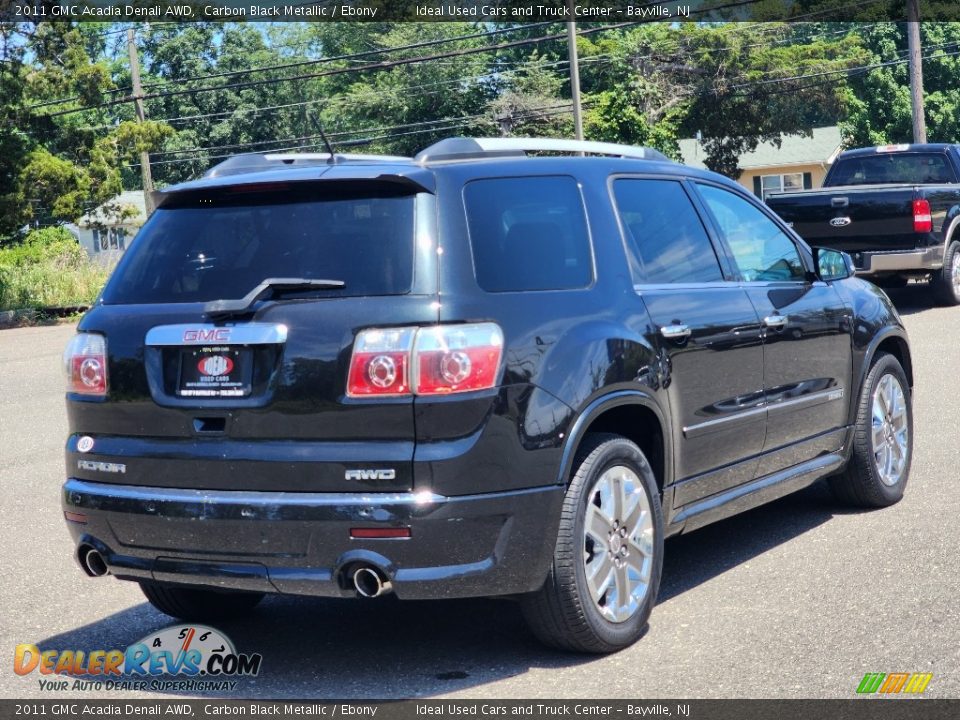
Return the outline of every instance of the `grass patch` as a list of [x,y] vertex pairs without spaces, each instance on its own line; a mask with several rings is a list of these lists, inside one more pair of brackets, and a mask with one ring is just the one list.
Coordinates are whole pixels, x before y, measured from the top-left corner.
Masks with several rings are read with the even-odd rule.
[[45,228],[30,233],[24,242],[18,245],[0,249],[0,310],[63,308],[90,305],[100,292],[109,274],[110,270],[92,262],[70,233],[62,228]]

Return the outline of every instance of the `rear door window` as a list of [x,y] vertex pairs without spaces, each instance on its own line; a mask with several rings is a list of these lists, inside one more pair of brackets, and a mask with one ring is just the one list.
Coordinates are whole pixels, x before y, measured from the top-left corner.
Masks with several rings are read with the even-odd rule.
[[413,279],[415,196],[387,187],[348,183],[316,183],[255,189],[240,187],[204,192],[186,192],[166,203],[153,214],[127,252],[104,293],[105,303],[203,302],[243,297],[266,278],[303,278],[341,280],[346,284],[342,290],[325,291],[324,296],[396,295],[410,292]]
[[593,281],[592,254],[583,202],[576,179],[566,176],[485,179],[469,182],[464,189],[464,199],[476,277],[479,286],[489,292],[533,291],[585,288]]
[[690,199],[679,181],[635,178],[621,178],[614,181],[613,190],[618,212],[628,241],[641,265],[642,281],[649,283],[697,283],[723,280],[721,268],[709,237]]

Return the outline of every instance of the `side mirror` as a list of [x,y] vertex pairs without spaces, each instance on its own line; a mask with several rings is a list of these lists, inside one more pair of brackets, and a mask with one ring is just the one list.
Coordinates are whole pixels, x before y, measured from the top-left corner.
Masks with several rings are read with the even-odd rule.
[[818,273],[821,280],[826,281],[834,281],[852,277],[855,273],[855,268],[851,257],[847,253],[827,248],[815,248],[814,250]]

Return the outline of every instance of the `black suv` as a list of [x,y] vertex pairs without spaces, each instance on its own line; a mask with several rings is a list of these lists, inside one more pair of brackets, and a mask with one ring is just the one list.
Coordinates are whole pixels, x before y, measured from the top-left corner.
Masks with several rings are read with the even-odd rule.
[[905,329],[883,291],[853,276],[849,257],[833,250],[812,250],[767,208],[729,179],[674,163],[650,149],[574,141],[455,138],[439,142],[414,157],[247,155],[229,159],[199,180],[167,188],[65,352],[69,422],[63,508],[85,572],[136,581],[157,609],[185,619],[218,618],[250,609],[266,593],[369,597],[392,592],[402,599],[516,595],[536,636],[559,647],[599,653],[623,648],[642,634],[658,592],[665,538],[746,510],[826,478],[839,498],[862,507],[891,505],[903,495],[912,455],[911,358]]

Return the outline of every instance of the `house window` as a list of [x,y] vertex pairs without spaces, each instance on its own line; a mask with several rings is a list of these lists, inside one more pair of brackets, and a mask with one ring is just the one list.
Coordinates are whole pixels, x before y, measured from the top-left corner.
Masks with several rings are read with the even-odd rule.
[[92,231],[92,247],[95,254],[101,250],[100,244],[100,236],[101,234],[99,229],[94,228]]
[[761,189],[762,193],[761,197],[765,200],[770,193],[779,192],[790,192],[804,189],[804,173],[788,173],[790,174],[767,175],[761,176]]
[[111,249],[123,250],[125,247],[125,230],[122,228],[111,228],[109,231],[109,244]]

